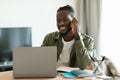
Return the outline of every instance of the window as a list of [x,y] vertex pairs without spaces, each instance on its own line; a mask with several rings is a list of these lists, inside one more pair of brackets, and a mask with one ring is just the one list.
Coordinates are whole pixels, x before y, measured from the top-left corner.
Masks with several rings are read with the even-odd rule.
[[101,54],[106,56],[112,60],[115,65],[119,70],[120,73],[120,63],[119,65],[120,57],[120,19],[119,21],[120,17],[120,11],[119,6],[120,8],[120,1],[118,0],[102,0],[102,13],[101,17],[102,15],[101,20],[101,28],[100,37],[101,35],[100,39],[101,43],[100,41],[100,50]]

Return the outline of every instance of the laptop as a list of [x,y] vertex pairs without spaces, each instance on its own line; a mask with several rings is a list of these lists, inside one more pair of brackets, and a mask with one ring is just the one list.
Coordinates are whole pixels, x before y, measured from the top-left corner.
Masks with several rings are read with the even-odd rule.
[[57,48],[54,46],[51,46],[47,47],[18,47],[13,49],[13,77],[16,78],[35,77],[56,77],[57,73],[56,67],[57,61]]

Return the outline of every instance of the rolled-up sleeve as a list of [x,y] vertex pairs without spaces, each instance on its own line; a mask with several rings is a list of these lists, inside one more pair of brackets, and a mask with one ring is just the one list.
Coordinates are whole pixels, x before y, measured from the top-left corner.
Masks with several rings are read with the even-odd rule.
[[77,40],[76,39],[75,44],[76,58],[76,65],[82,69],[84,69],[88,67],[91,63],[91,59],[89,55],[92,50],[93,50],[94,44],[94,40],[92,38],[88,37],[85,38],[87,39],[81,40],[83,39]]

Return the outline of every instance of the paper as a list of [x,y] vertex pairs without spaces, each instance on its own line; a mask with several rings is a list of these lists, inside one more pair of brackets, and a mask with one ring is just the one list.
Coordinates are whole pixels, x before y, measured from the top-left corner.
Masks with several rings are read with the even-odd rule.
[[101,76],[97,76],[98,78],[107,79],[111,79],[112,77],[104,75],[99,75]]
[[64,66],[60,66],[62,67],[58,67],[57,70],[58,71],[70,72],[74,70],[79,70],[79,68],[75,68]]

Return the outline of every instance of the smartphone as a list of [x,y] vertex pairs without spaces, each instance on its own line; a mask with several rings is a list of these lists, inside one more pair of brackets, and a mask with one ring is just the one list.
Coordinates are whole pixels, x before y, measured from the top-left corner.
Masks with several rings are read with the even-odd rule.
[[[69,15],[68,16],[68,17],[70,20],[71,21],[76,17],[73,17]],[[79,28],[80,26],[78,20],[77,23],[78,21],[77,31],[79,32],[80,31]]]
[[68,17],[70,20],[71,22],[74,18],[75,17],[71,17],[69,14]]

